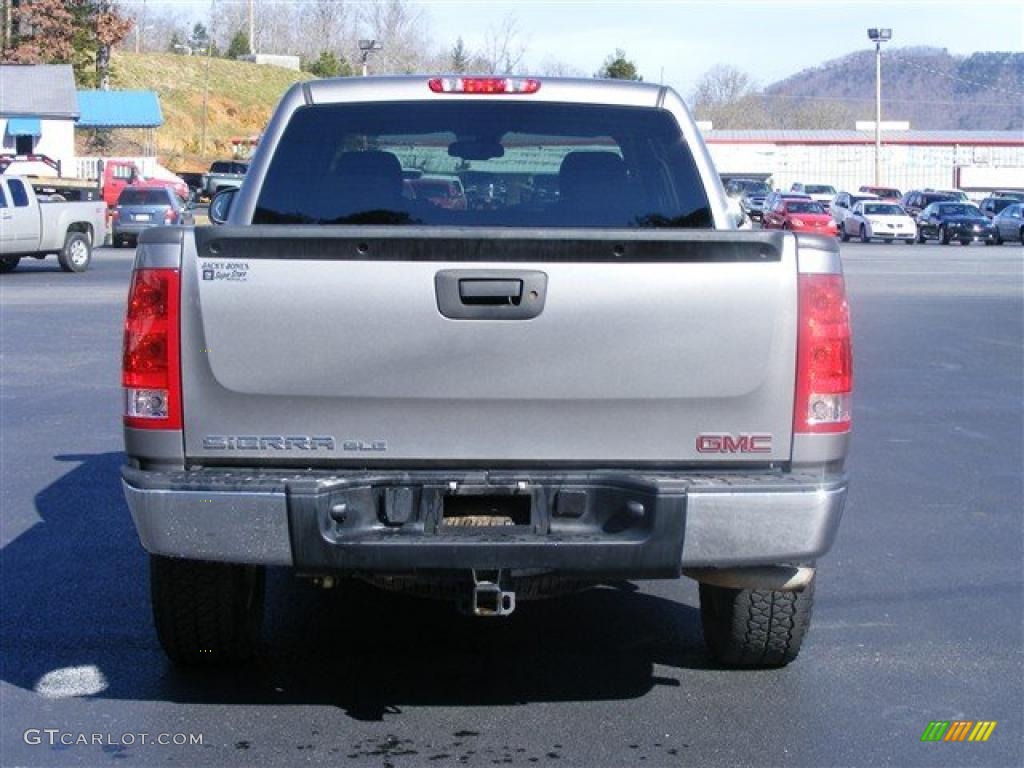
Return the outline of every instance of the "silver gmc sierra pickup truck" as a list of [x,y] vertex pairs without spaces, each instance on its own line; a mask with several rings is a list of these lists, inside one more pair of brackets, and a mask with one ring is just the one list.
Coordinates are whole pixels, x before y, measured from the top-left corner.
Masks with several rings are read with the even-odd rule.
[[[266,566],[285,566],[328,583],[354,576],[384,588],[447,597],[471,615],[507,615],[523,600],[614,580],[689,577],[698,579],[705,638],[712,657],[724,666],[782,666],[796,657],[810,620],[816,561],[833,543],[844,505],[852,378],[849,318],[839,254],[834,239],[740,230],[693,120],[676,92],[660,85],[593,80],[412,76],[303,82],[287,92],[265,132],[242,187],[219,194],[210,208],[216,227],[151,229],[140,238],[125,324],[125,492],[142,543],[151,555],[152,600],[158,637],[173,662],[184,664],[238,661],[253,654],[258,638]],[[458,176],[468,192],[464,211],[418,198],[406,180],[420,173]]]

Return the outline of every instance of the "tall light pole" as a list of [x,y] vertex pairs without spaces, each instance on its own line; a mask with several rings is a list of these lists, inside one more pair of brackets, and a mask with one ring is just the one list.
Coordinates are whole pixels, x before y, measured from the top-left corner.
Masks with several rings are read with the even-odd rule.
[[370,54],[381,50],[383,46],[379,41],[374,40],[360,39],[358,43],[361,53],[361,60],[362,68],[361,73],[364,78],[368,75],[368,59]]
[[199,51],[206,54],[203,97],[200,152],[201,157],[205,155],[207,132],[208,108],[209,82],[213,42],[211,35],[207,42],[205,52],[200,47]]
[[881,44],[892,39],[892,28],[871,28],[867,30],[869,39],[874,42],[876,47],[875,68],[875,153],[874,163],[875,167],[875,185],[879,187],[882,183],[881,172]]
[[136,54],[140,53],[140,40],[141,34],[148,30],[153,28],[153,25],[146,26],[146,0],[143,0],[141,14],[136,18],[135,31],[135,52]]
[[248,0],[248,29],[250,53],[254,54],[256,53],[254,25],[254,0]]
[[208,107],[210,67],[214,43],[213,30],[215,14],[214,13],[216,0],[211,0],[210,7],[210,27],[207,31],[206,48],[205,52],[206,58],[204,79],[203,106],[200,151],[200,156],[205,156],[207,133]]

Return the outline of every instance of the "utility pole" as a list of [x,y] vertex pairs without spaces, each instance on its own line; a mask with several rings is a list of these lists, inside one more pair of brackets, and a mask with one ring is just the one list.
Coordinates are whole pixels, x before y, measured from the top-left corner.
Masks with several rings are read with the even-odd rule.
[[881,163],[881,43],[891,40],[892,32],[891,28],[869,28],[868,33],[869,39],[875,42],[876,51],[875,62],[875,131],[874,182],[877,187],[882,184]]
[[212,56],[212,34],[206,45],[206,62],[204,80],[203,103],[200,154],[205,155],[207,132],[208,108],[209,81],[210,71],[210,64]]
[[201,130],[200,156],[205,155],[207,133],[208,105],[210,66],[214,41],[214,30],[215,6],[216,0],[211,0],[210,7],[209,27],[207,31],[206,50],[206,62],[204,80],[203,107]]
[[256,53],[256,47],[254,27],[254,0],[248,0],[248,30],[250,51],[251,55]]
[[145,25],[146,9],[146,0],[143,0],[141,14],[136,18],[135,29],[135,53],[140,54],[140,42],[141,34]]

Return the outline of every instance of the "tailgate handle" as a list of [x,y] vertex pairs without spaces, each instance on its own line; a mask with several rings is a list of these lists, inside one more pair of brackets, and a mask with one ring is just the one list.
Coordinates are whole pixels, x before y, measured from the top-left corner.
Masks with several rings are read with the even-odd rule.
[[471,279],[459,279],[459,295],[463,304],[470,305],[518,305],[522,298],[523,280],[469,278]]
[[438,310],[442,316],[455,320],[528,320],[536,317],[543,312],[546,300],[548,276],[545,272],[535,270],[463,269],[440,270],[435,275],[435,289]]

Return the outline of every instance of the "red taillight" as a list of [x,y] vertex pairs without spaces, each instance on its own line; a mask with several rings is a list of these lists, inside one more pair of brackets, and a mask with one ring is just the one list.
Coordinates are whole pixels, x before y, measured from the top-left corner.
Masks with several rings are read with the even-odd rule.
[[120,214],[120,212],[116,209],[115,209],[111,211],[110,215],[112,220],[119,220]]
[[523,94],[531,94],[538,91],[541,84],[540,80],[531,78],[497,77],[445,77],[443,78],[433,78],[428,81],[428,86],[433,93],[494,94],[500,93]]
[[842,275],[820,274],[800,274],[799,279],[799,305],[796,398],[794,414],[794,431],[800,433],[831,433],[848,431],[851,427],[850,405],[853,381],[851,335],[844,281]]
[[122,383],[125,390],[125,404],[124,421],[127,426],[148,429],[182,429],[179,342],[179,274],[177,269],[138,269],[133,275],[125,322],[122,369]]
[[168,209],[165,213],[165,222],[169,224],[174,222],[177,218],[177,212],[172,209]]

